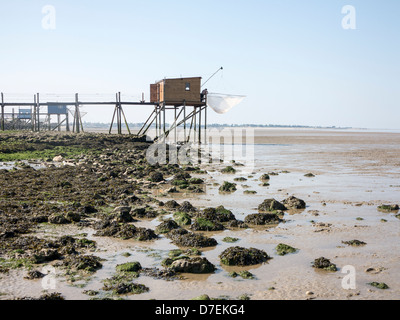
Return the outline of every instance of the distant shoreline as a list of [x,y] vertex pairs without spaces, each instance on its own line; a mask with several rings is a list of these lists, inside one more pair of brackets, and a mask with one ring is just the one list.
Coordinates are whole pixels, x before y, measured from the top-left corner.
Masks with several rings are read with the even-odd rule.
[[[247,128],[259,130],[301,130],[309,130],[316,131],[320,130],[325,131],[362,132],[370,132],[395,133],[400,133],[400,129],[378,128],[366,128],[344,127],[340,127],[332,126],[328,127],[320,126],[313,126],[291,125],[267,125],[245,124],[211,124],[207,125],[207,129],[219,129],[230,128],[234,129]],[[84,123],[83,125],[86,130],[101,130],[110,129],[110,123]],[[140,129],[143,125],[143,123],[129,123],[129,128],[134,131]],[[169,129],[169,123],[165,126]],[[115,124],[112,128],[118,128]],[[155,128],[154,124],[151,128]],[[125,128],[123,125],[123,131]]]

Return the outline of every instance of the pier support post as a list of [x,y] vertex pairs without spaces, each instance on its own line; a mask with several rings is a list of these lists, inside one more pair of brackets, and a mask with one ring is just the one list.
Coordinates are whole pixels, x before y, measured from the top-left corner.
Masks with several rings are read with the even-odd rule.
[[76,93],[75,96],[75,107],[74,122],[74,126],[73,131],[77,133],[80,133],[81,129],[81,120],[79,108],[79,100],[78,93]]
[[186,143],[186,100],[184,100],[183,108],[184,118],[184,140]]
[[5,120],[4,116],[5,118],[4,109],[4,96],[2,92],[1,94],[1,130],[4,131],[5,131]]
[[37,117],[37,131],[40,132],[40,108],[39,93],[37,93],[36,96],[37,97],[36,99]]

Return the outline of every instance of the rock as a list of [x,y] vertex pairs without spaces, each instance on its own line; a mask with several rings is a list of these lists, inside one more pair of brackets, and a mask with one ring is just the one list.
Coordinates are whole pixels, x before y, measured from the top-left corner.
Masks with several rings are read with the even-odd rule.
[[122,226],[120,231],[118,232],[116,236],[124,240],[133,239],[137,240],[138,241],[147,241],[152,240],[158,238],[158,237],[153,230],[144,228],[136,228],[135,226],[131,225],[126,225]]
[[337,268],[335,264],[331,263],[329,259],[323,257],[319,257],[321,258],[315,259],[313,266],[314,268],[323,269],[329,271],[337,271]]
[[68,224],[72,222],[66,218],[63,214],[53,214],[48,218],[48,222],[52,224],[62,225],[64,224]]
[[30,270],[32,271],[28,271],[28,273],[24,278],[29,280],[33,280],[38,279],[45,277],[45,274],[42,273],[36,270]]
[[298,249],[292,247],[288,245],[284,244],[280,243],[282,244],[278,244],[278,247],[277,245],[276,250],[277,254],[283,256],[290,253],[295,253]]
[[174,229],[176,229],[180,227],[177,222],[176,222],[173,220],[168,220],[163,222],[155,228],[155,233],[160,234],[167,233]]
[[191,184],[200,185],[198,184],[203,184],[204,182],[204,180],[200,178],[191,178],[190,180],[189,178],[189,183]]
[[240,240],[239,238],[230,237],[226,237],[222,239],[223,242],[232,243],[234,243]]
[[236,168],[235,170],[232,166],[228,166],[220,171],[223,173],[232,174],[236,173]]
[[91,255],[78,255],[76,256],[70,256],[64,260],[63,265],[72,268],[76,270],[84,270],[84,271],[92,273],[97,271],[97,270],[102,268],[102,264],[100,263],[101,259],[98,257]]
[[142,268],[141,264],[139,262],[135,261],[136,262],[130,262],[122,264],[120,264],[116,266],[116,270],[119,272],[137,272],[141,270]]
[[348,241],[342,241],[342,243],[347,245],[354,246],[362,246],[366,245],[366,243],[362,241],[358,240],[352,240]]
[[244,177],[238,177],[233,179],[235,180],[233,181],[238,182],[243,182],[248,180]]
[[168,193],[179,193],[179,192],[176,187],[172,187],[170,188],[169,188],[165,191]]
[[142,284],[130,283],[122,282],[120,283],[116,283],[111,286],[105,286],[104,285],[103,290],[108,291],[113,291],[113,293],[118,295],[133,294],[139,294],[150,291],[149,290],[149,288]]
[[399,209],[399,205],[395,204],[396,205],[382,205],[378,206],[378,210],[383,211],[398,211]]
[[99,211],[96,208],[91,205],[86,205],[84,206],[83,206],[82,210],[83,214],[91,214],[96,213]]
[[144,268],[140,271],[140,275],[143,275],[157,279],[161,279],[169,281],[174,280],[181,279],[181,277],[177,275],[175,271],[169,268],[163,269],[161,270],[157,268],[153,267],[154,268]]
[[272,213],[269,214],[265,213],[260,213],[256,214],[251,214],[247,216],[246,216],[244,221],[246,224],[257,225],[261,225],[278,224],[282,222],[283,220],[279,218],[280,217],[276,214]]
[[164,181],[164,179],[163,174],[157,171],[151,173],[149,178],[150,180],[151,181],[156,183]]
[[188,213],[182,212],[175,212],[173,216],[176,223],[180,226],[192,225],[191,224],[192,222],[191,217]]
[[237,190],[236,186],[238,186],[234,183],[232,183],[225,181],[221,187],[220,185],[219,192],[224,193],[229,193],[233,192]]
[[280,210],[283,211],[287,210],[287,208],[281,203],[274,199],[267,199],[263,201],[263,203],[258,206],[258,211],[261,212],[267,212]]
[[389,289],[389,287],[386,283],[380,282],[382,283],[374,282],[370,282],[372,283],[367,283],[370,285],[376,288],[384,290],[387,289]]
[[54,162],[61,162],[65,159],[60,155],[55,157],[51,160]]
[[244,221],[236,220],[232,220],[227,223],[226,222],[226,227],[231,228],[248,228],[248,225],[243,222]]
[[172,262],[171,267],[175,272],[190,273],[200,274],[211,273],[215,271],[215,266],[209,262],[206,258],[196,257],[192,258],[175,260],[177,261]]
[[113,210],[112,217],[116,222],[121,223],[126,223],[133,222],[134,220],[130,213],[131,211],[131,207],[125,206],[120,206],[122,207],[118,207]]
[[68,212],[65,216],[65,218],[71,222],[80,222],[81,220],[81,215],[78,213],[72,212]]
[[33,261],[37,264],[39,264],[49,262],[60,259],[62,258],[60,254],[57,250],[51,249],[43,249],[33,255]]
[[179,207],[180,206],[179,203],[174,200],[169,200],[171,201],[167,201],[164,205],[165,208],[171,209],[175,209]]
[[200,217],[211,221],[220,222],[227,222],[232,220],[236,220],[236,219],[232,212],[224,207],[225,206],[220,206],[216,208],[207,208],[205,209],[201,212],[195,215],[196,217]]
[[303,176],[307,177],[315,177],[315,175],[311,173],[308,173]]
[[125,224],[121,225],[115,222],[104,221],[99,223],[94,227],[99,230],[93,236],[102,236],[118,238],[125,240],[134,239],[138,241],[147,241],[152,240],[158,238],[158,237],[153,230],[144,228],[138,228],[131,224]]
[[197,217],[194,222],[191,226],[191,229],[195,231],[220,231],[225,229],[223,225],[220,223],[219,222],[200,217]]
[[134,217],[141,218],[152,219],[158,216],[159,214],[158,212],[154,210],[150,207],[146,206],[147,207],[137,208],[136,208],[133,210],[131,215]]
[[48,293],[41,295],[38,299],[38,300],[47,301],[64,301],[65,299],[62,295],[61,293]]
[[193,213],[197,211],[197,210],[190,202],[186,201],[184,201],[178,209],[178,211],[188,213]]
[[366,269],[365,272],[367,273],[374,274],[378,274],[382,272],[382,271],[386,269],[382,267],[372,268],[374,267],[370,267]]
[[265,182],[270,180],[270,176],[268,174],[264,174],[260,177],[260,181]]
[[175,245],[183,247],[192,247],[196,248],[207,247],[212,247],[217,245],[217,241],[213,238],[209,238],[201,234],[195,234],[188,231],[184,229],[175,229],[167,234],[167,237],[170,238]]
[[282,203],[284,204],[286,208],[295,209],[305,209],[306,207],[306,202],[293,196],[291,196],[283,201]]
[[235,246],[237,247],[231,247],[222,252],[220,256],[219,256],[222,264],[230,266],[246,266],[259,264],[265,262],[270,259],[271,259],[265,251],[253,248],[248,249],[246,248]]

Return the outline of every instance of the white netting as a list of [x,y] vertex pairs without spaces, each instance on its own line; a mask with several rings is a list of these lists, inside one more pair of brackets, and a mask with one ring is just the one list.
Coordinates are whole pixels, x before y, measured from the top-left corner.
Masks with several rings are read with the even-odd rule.
[[224,114],[226,113],[234,107],[241,103],[245,97],[245,96],[232,95],[222,94],[213,93],[209,93],[207,96],[207,106],[213,109],[216,113],[220,114]]

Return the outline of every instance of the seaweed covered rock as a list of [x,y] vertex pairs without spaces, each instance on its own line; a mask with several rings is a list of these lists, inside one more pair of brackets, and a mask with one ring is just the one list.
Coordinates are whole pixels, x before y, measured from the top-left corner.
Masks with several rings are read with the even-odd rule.
[[126,282],[122,281],[120,282],[106,282],[104,286],[103,285],[103,290],[108,291],[112,291],[114,294],[119,295],[137,294],[141,294],[149,291],[149,288],[142,284],[138,284],[130,282]]
[[263,174],[259,179],[261,180],[259,181],[266,182],[270,180],[270,176],[267,174]]
[[188,213],[193,213],[197,211],[197,209],[188,201],[184,201],[178,209],[178,211]]
[[220,231],[225,229],[223,225],[220,223],[214,220],[210,220],[202,217],[197,217],[191,226],[191,229],[195,231]]
[[134,262],[130,262],[122,264],[120,264],[116,266],[116,270],[119,272],[137,272],[141,270],[142,268],[141,264],[139,262],[135,261]]
[[224,193],[231,193],[237,190],[236,185],[237,187],[237,184],[224,181],[224,182],[221,186],[220,185],[219,192]]
[[236,247],[231,247],[222,252],[220,256],[220,260],[222,264],[229,266],[246,266],[259,264],[267,261],[271,259],[265,251],[254,248],[246,248],[235,246]]
[[158,171],[154,171],[156,172],[152,172],[149,177],[149,180],[156,183],[164,181],[164,177],[162,173]]
[[356,246],[354,247],[362,246],[366,245],[366,243],[362,241],[354,239],[355,240],[346,241],[342,241],[342,243],[350,246]]
[[147,241],[152,240],[158,238],[158,237],[153,230],[144,228],[139,228],[131,224],[127,224],[121,225],[114,222],[111,223],[107,222],[105,224],[101,225],[98,231],[93,236],[101,236],[119,238],[124,240],[133,239],[140,241]]
[[276,253],[279,255],[283,256],[287,254],[294,253],[299,250],[286,244],[280,243],[276,248]]
[[101,260],[99,257],[91,255],[71,255],[64,260],[63,265],[64,266],[77,270],[81,270],[92,273],[97,271],[97,270],[102,268]]
[[156,218],[159,214],[159,212],[148,206],[144,206],[146,207],[136,208],[132,211],[131,215],[136,218],[140,218],[143,219],[143,218],[147,219],[151,219]]
[[191,217],[192,216],[185,212],[177,212],[173,214],[174,220],[179,226],[182,226],[191,225],[192,222]]
[[62,258],[61,254],[55,249],[54,249],[44,248],[46,249],[42,249],[34,254],[33,255],[32,261],[37,264],[40,264],[50,262],[56,260],[58,260]]
[[190,247],[195,248],[208,247],[212,247],[217,245],[217,241],[215,239],[207,237],[201,234],[192,233],[186,230],[181,228],[182,229],[175,229],[168,233],[167,236],[176,245],[182,247]]
[[170,268],[174,270],[175,272],[190,273],[200,274],[211,273],[215,271],[216,267],[205,258],[197,257],[193,257],[195,258],[185,258],[174,261],[171,265]]
[[131,211],[131,207],[120,206],[122,207],[118,207],[113,210],[112,217],[116,222],[121,223],[126,223],[133,222],[134,220],[130,213]]
[[197,214],[196,213],[196,217],[199,217],[218,222],[226,222],[234,220],[237,220],[232,212],[221,205],[222,206],[220,206],[216,208],[207,208],[205,209],[201,212]]
[[331,263],[329,259],[322,257],[319,258],[314,260],[313,267],[319,269],[323,269],[329,271],[337,271],[337,268],[335,264]]
[[44,274],[37,270],[30,270],[32,271],[28,271],[27,275],[24,278],[28,280],[32,280],[39,279],[45,277],[45,274]]
[[232,174],[236,173],[236,169],[231,166],[228,166],[221,170],[222,173],[228,174]]
[[389,289],[389,287],[386,283],[380,282],[382,283],[376,282],[370,282],[372,283],[367,283],[370,285],[376,288],[384,290]]
[[247,229],[248,227],[248,226],[245,222],[238,220],[232,220],[226,223],[226,225],[227,228],[240,228]]
[[168,220],[163,222],[155,228],[155,233],[160,234],[168,233],[169,232],[174,229],[176,229],[180,227],[177,222],[176,222],[173,220]]
[[284,211],[288,209],[283,205],[283,204],[278,201],[274,199],[267,199],[263,201],[263,203],[258,206],[258,211],[261,212],[266,212],[277,211],[277,210]]
[[384,204],[379,206],[378,205],[378,210],[386,212],[394,211],[398,211],[400,209],[399,205],[396,204],[392,205],[388,205]]
[[54,214],[48,217],[48,221],[49,223],[58,225],[69,224],[72,222],[66,218],[63,214]]
[[170,209],[175,209],[181,206],[179,204],[177,201],[173,200],[168,200],[170,201],[167,201],[164,205],[165,208]]
[[246,224],[255,225],[263,225],[278,224],[282,222],[283,220],[279,218],[280,217],[276,214],[272,213],[260,213],[256,214],[251,214],[247,216],[246,216],[244,221]]
[[290,197],[286,199],[282,202],[285,207],[291,209],[304,209],[306,208],[306,204],[304,200],[299,199],[293,196]]

